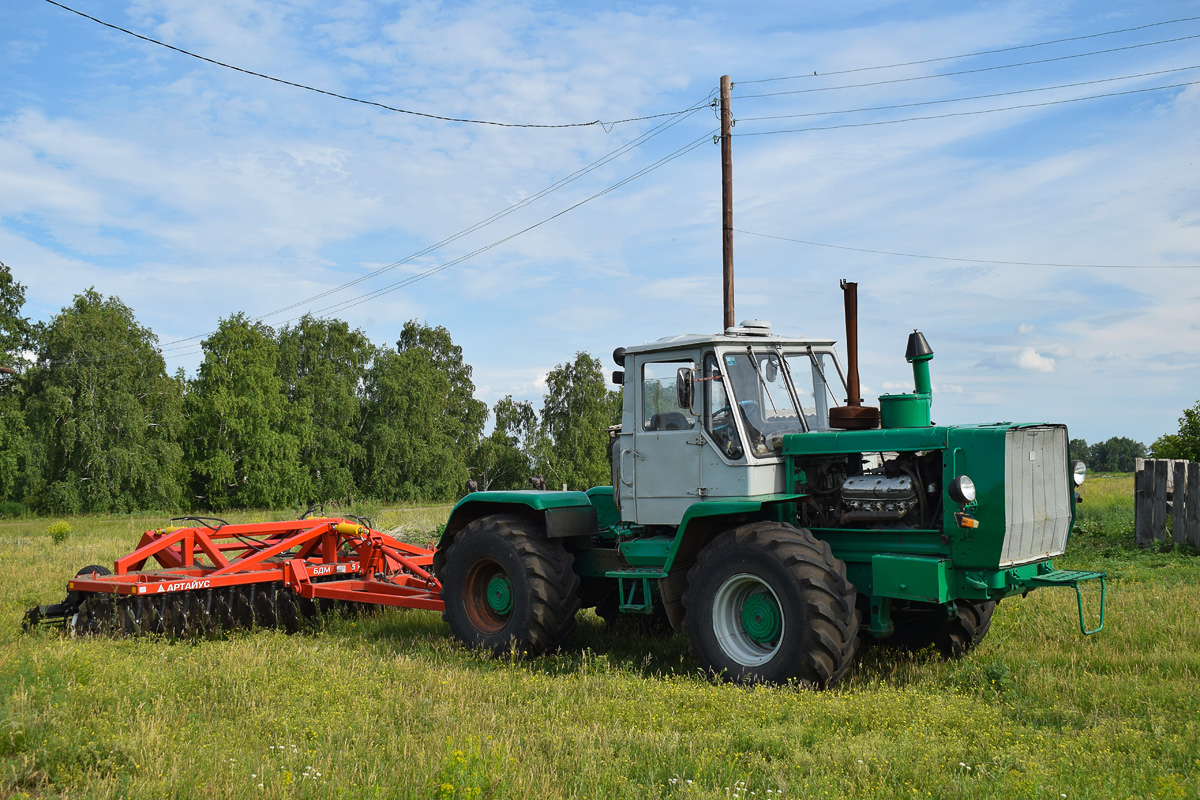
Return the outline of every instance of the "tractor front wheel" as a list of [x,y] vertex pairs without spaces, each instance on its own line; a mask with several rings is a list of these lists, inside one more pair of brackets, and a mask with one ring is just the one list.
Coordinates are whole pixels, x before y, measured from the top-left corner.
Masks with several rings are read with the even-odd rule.
[[932,646],[943,657],[949,659],[961,658],[975,648],[988,633],[996,605],[996,601],[970,601],[960,600],[956,605],[956,613],[947,619],[945,607],[940,606],[918,605],[902,609],[893,608],[892,615],[896,625],[895,635],[881,641],[886,645],[890,644],[912,652],[916,652]]
[[852,665],[858,642],[859,619],[853,585],[846,580],[845,564],[833,556],[828,545],[804,530],[782,523],[762,522],[741,526],[714,539],[700,553],[688,576],[688,587],[683,596],[684,626],[690,636],[692,652],[707,670],[729,681],[782,683],[793,681],[816,687],[830,687],[842,679]]
[[579,608],[579,578],[572,570],[573,558],[558,541],[547,540],[531,521],[512,515],[492,515],[472,522],[457,535],[439,575],[442,584],[443,616],[454,636],[469,647],[482,647],[499,656],[509,652],[535,656],[559,647],[575,626],[575,615]]

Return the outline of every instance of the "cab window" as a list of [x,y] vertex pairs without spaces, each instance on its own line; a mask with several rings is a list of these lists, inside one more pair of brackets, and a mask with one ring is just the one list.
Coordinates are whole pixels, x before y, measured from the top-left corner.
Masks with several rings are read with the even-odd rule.
[[703,388],[705,429],[718,449],[731,461],[737,461],[743,457],[744,451],[734,417],[730,400],[716,356],[711,353],[705,356],[703,374],[701,384]]
[[695,425],[696,419],[678,406],[676,388],[677,373],[680,368],[694,369],[694,362],[690,360],[676,360],[678,361],[651,362],[643,365],[642,384],[642,431],[662,431],[691,430]]

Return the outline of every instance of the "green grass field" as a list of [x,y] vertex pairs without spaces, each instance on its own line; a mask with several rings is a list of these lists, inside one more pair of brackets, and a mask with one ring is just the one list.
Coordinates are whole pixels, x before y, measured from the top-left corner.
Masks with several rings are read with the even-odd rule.
[[[1106,630],[1094,637],[1079,636],[1073,592],[1042,590],[999,606],[989,638],[968,658],[952,663],[872,648],[846,682],[831,691],[717,685],[701,676],[681,634],[666,639],[611,631],[587,612],[563,653],[525,662],[495,661],[457,647],[437,613],[393,610],[360,619],[330,619],[314,632],[291,636],[264,630],[196,644],[152,639],[69,639],[54,631],[22,635],[19,624],[25,607],[61,599],[65,581],[80,565],[108,562],[131,549],[142,529],[162,525],[162,518],[77,518],[65,543],[52,545],[48,520],[0,522],[0,797],[274,798],[295,797],[534,798],[1023,798],[1200,797],[1200,558],[1178,551],[1143,553],[1132,550],[1132,478],[1115,476],[1085,483],[1079,534],[1059,566],[1106,568],[1111,576]],[[374,509],[375,524],[423,542],[449,509]]]

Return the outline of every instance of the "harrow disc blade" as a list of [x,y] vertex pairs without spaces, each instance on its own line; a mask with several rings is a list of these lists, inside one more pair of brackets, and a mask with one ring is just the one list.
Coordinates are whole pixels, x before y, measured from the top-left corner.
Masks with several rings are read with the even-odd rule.
[[138,607],[141,598],[121,597],[114,602],[115,613],[114,617],[113,632],[120,635],[131,636],[135,635],[139,632]]
[[210,613],[210,605],[212,598],[212,591],[205,591],[188,592],[187,610],[189,633],[193,636],[212,636],[216,627]]
[[145,597],[139,598],[140,610],[138,617],[138,628],[140,633],[150,635],[164,633],[163,612],[163,598],[155,598]]
[[301,616],[306,620],[311,622],[317,618],[319,611],[317,604],[311,599],[302,597],[297,597],[297,603]]
[[303,623],[299,606],[296,596],[290,591],[283,590],[276,593],[276,604],[279,625],[289,634],[293,634],[299,631]]
[[186,595],[172,595],[164,598],[163,617],[163,626],[166,633],[173,637],[185,637],[189,634],[188,599]]
[[276,601],[277,591],[275,586],[264,587],[260,586],[257,590],[253,603],[255,621],[262,627],[276,627],[279,621]]
[[78,636],[102,634],[108,631],[112,619],[113,609],[111,598],[105,594],[87,594],[80,604],[78,610],[70,619],[68,623],[72,637]]
[[234,588],[232,595],[231,611],[234,627],[249,629],[253,627],[255,620],[253,606],[254,590],[252,586]]
[[216,631],[231,630],[237,627],[230,603],[231,596],[229,591],[218,590],[213,592],[210,608],[210,613],[214,627]]

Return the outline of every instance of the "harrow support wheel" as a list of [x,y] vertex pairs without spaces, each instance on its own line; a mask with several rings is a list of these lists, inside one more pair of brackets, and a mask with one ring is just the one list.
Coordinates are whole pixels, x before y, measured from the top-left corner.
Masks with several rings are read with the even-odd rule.
[[782,683],[796,681],[814,687],[830,687],[840,681],[852,665],[858,642],[859,619],[854,586],[846,580],[845,564],[832,555],[829,545],[816,539],[809,531],[774,522],[759,522],[742,526],[716,537],[700,553],[688,576],[688,587],[683,596],[685,629],[691,640],[692,653],[710,673],[732,681]]
[[472,522],[458,534],[439,575],[442,581],[443,619],[448,623],[454,636],[469,647],[482,647],[499,656],[511,652],[534,657],[560,646],[575,626],[575,615],[579,608],[579,579],[572,569],[573,559],[560,542],[546,539],[533,522],[514,515],[492,515]]

